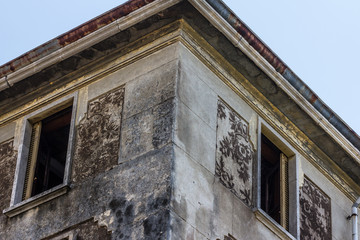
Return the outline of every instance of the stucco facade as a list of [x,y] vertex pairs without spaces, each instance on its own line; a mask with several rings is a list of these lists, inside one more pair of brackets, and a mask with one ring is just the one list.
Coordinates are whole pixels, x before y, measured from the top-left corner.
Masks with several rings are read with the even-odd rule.
[[[351,239],[352,227],[348,219],[353,203],[360,194],[360,154],[359,149],[326,120],[259,54],[245,40],[231,39],[236,33],[207,1],[167,1],[157,0],[136,9],[128,14],[67,45],[59,52],[55,51],[5,76],[11,84],[11,76],[23,78],[0,92],[0,187],[0,239],[222,239],[331,239],[336,240]],[[24,194],[29,173],[28,168],[34,146],[34,124],[71,105],[71,115],[62,183],[26,198]],[[264,193],[264,138],[283,157],[275,165],[281,165],[278,182],[280,186],[267,185],[270,190]],[[264,206],[272,204],[268,195],[280,190],[278,202],[280,216],[268,212]],[[141,1],[131,1],[117,9],[125,11],[130,5]],[[57,58],[57,54],[67,53],[67,57]]]

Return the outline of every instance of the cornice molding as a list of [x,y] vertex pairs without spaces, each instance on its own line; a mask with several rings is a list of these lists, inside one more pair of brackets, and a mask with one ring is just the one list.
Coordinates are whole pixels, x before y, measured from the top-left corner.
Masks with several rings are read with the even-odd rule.
[[3,90],[12,86],[16,83],[52,65],[62,61],[80,52],[85,49],[110,37],[126,29],[147,18],[172,6],[182,1],[183,0],[159,0],[148,4],[113,22],[78,40],[28,65],[14,72],[9,74],[4,77],[0,78],[0,92]]
[[[80,77],[75,78],[69,83],[61,88],[54,91],[40,99],[37,99],[15,110],[0,116],[0,127],[18,119],[35,110],[66,95],[78,90],[78,89],[125,67],[158,51],[168,46],[180,41],[181,21],[178,20],[146,35],[135,41],[128,44],[120,49],[116,50],[110,55],[104,56],[89,64],[82,67],[74,72],[57,79],[58,82],[65,78],[70,78],[78,72],[90,69],[92,70]],[[129,49],[129,52],[120,56],[117,54],[125,49]],[[143,45],[146,39],[151,39],[150,43]]]

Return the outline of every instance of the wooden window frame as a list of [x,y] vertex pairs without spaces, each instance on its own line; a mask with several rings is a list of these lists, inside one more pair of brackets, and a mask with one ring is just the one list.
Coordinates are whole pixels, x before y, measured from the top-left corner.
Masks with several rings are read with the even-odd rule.
[[[75,122],[77,109],[78,93],[76,92],[48,104],[44,103],[41,105],[45,105],[23,117],[21,124],[17,162],[14,179],[10,207],[3,211],[7,216],[11,217],[41,204],[64,194],[69,190],[71,167],[71,162],[73,153],[75,134]],[[67,149],[63,183],[34,196],[23,198],[23,194],[28,191],[25,187],[25,179],[30,176],[26,176],[26,170],[28,163],[31,146],[31,144],[39,144],[36,140],[36,136],[31,136],[33,132],[40,132],[38,131],[33,131],[33,127],[37,128],[36,123],[47,117],[52,115],[70,106],[72,106],[72,113],[71,118],[68,144]]]
[[[254,210],[256,217],[272,231],[283,239],[300,239],[300,230],[299,191],[299,155],[295,149],[276,131],[266,122],[259,117],[258,122],[258,139],[257,143],[258,147],[258,151],[256,165],[254,172],[256,176],[256,184],[253,189],[257,193],[255,199],[255,206]],[[281,212],[280,223],[277,222],[261,208],[261,136],[264,135],[282,152],[280,159],[280,202]]]

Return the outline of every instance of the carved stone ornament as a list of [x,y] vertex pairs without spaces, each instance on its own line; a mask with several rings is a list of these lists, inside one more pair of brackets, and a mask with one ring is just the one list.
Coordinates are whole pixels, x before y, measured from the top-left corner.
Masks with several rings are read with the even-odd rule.
[[98,173],[103,172],[117,164],[120,142],[120,131],[124,98],[124,88],[117,88],[93,100],[88,103],[88,111],[85,117],[80,123],[77,129],[77,144],[74,160],[74,171],[73,179],[76,181],[92,176]]
[[309,180],[305,178],[303,186],[300,189],[300,235],[302,240],[323,240],[332,239],[331,228],[331,202],[329,197],[324,193],[314,184]]
[[[17,153],[14,149],[14,144],[13,139],[0,143],[0,208],[3,209],[9,205],[12,188],[12,184],[11,184],[14,178],[14,175],[16,163],[16,157]],[[0,223],[1,221],[1,216],[0,218]]]
[[216,162],[216,174],[219,178],[222,184],[233,192],[238,197],[249,206],[251,206],[252,200],[252,170],[254,153],[253,146],[250,140],[248,123],[244,120],[236,113],[228,107],[222,102],[222,101],[218,101],[217,122],[217,139]]

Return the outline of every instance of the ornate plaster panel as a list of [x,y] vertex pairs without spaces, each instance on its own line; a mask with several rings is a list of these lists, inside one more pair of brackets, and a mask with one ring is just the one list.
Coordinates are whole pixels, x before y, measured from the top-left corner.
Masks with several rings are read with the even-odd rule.
[[332,238],[331,227],[331,202],[329,197],[324,193],[314,184],[306,178],[304,178],[304,183],[300,190],[300,235],[302,240],[324,240]]
[[16,157],[17,153],[14,149],[13,142],[14,144],[13,139],[0,143],[0,208],[3,209],[9,205],[12,188],[11,188],[14,177],[15,168],[16,162]]
[[88,103],[88,111],[85,118],[80,123],[77,129],[77,137],[76,150],[74,160],[73,179],[76,181],[95,175],[96,173],[103,172],[107,169],[117,164],[120,142],[120,132],[122,113],[124,98],[124,88],[118,88],[93,100]]
[[218,101],[217,122],[217,136],[216,159],[215,173],[219,177],[222,184],[233,192],[238,197],[250,207],[252,203],[252,170],[254,154],[253,144],[251,143],[249,133],[249,124],[244,120],[235,112],[225,105],[222,101]]

